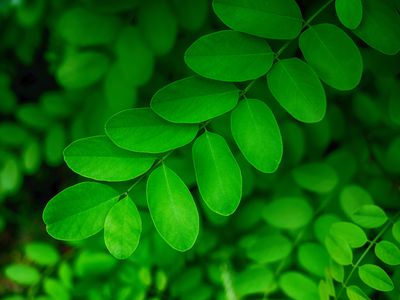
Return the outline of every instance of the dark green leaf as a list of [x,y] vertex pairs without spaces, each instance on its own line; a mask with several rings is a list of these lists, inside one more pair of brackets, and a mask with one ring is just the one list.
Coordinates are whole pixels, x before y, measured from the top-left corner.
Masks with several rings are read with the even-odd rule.
[[216,134],[206,131],[203,135],[198,138],[193,145],[193,158],[196,176],[199,190],[202,197],[210,209],[219,214],[227,216],[233,213],[237,208],[240,202],[242,194],[242,177],[240,168],[226,142],[222,137]]
[[137,152],[156,153],[165,152],[185,145],[191,142],[197,134],[198,128],[196,125],[177,124],[169,123],[158,116],[148,108],[136,108],[123,111],[111,117],[106,124],[106,133],[111,140],[118,146],[124,149]]
[[207,78],[224,81],[233,82],[239,82],[254,79],[260,77],[268,71],[272,65],[274,55],[270,47],[266,41],[236,31],[224,30],[206,35],[200,38],[191,45],[187,50],[185,54],[185,62],[196,73]]
[[393,290],[394,286],[392,281],[385,271],[378,266],[371,264],[366,264],[359,267],[358,272],[359,276],[363,282],[372,288],[379,291],[389,291]]
[[356,87],[360,82],[363,69],[363,61],[359,50],[351,38],[342,30],[336,26],[331,24],[320,24],[312,26],[301,34],[299,41],[300,48],[307,62],[311,65],[322,80],[327,84],[339,90],[350,90]]
[[397,240],[396,241],[400,243],[400,221],[398,221],[394,223],[392,229],[392,233],[393,237]]
[[259,100],[250,99],[241,101],[237,108],[232,112],[231,119],[231,126],[232,134],[240,150],[248,161],[258,170],[265,173],[272,173],[276,171],[281,161],[283,152],[282,139],[278,125],[272,112],[266,104]]
[[261,0],[254,0],[250,1],[244,0],[214,0],[213,5],[214,11],[219,18],[230,28],[250,34],[261,37],[273,39],[294,39],[300,32],[303,23],[301,12],[297,4],[294,0],[271,0],[267,1]]
[[389,265],[399,265],[400,263],[400,250],[394,243],[384,240],[375,245],[375,253],[377,257],[385,263]]
[[175,249],[181,251],[187,251],[193,246],[197,238],[199,230],[199,215],[191,193],[181,179],[171,170],[163,164],[152,172],[148,178],[147,187],[147,199],[150,213],[156,228],[159,233],[168,244]]
[[325,163],[309,163],[295,168],[292,172],[294,179],[299,186],[305,189],[313,192],[322,194],[331,192],[335,187],[338,183],[339,179],[334,169],[329,165]]
[[335,6],[336,12],[339,19],[343,25],[350,29],[356,29],[360,24],[362,19],[363,11],[362,0],[335,0]]
[[91,236],[103,229],[106,216],[109,211],[118,200],[119,194],[116,190],[106,185],[93,182],[83,182],[70,187],[60,192],[47,203],[43,213],[43,219],[49,234],[55,238],[61,240],[80,240]]
[[326,98],[324,89],[318,77],[312,68],[308,64],[297,58],[291,58],[289,59],[279,60],[273,67],[267,76],[268,86],[273,95],[285,110],[297,120],[308,123],[318,122],[322,120],[325,114],[326,108]]
[[50,299],[65,300],[69,300],[70,298],[69,292],[65,286],[59,281],[55,279],[51,278],[45,278],[44,282],[43,283],[43,288],[47,295],[48,295],[52,298]]
[[226,113],[236,106],[239,96],[239,90],[233,84],[214,81],[197,76],[194,76],[176,81],[162,88],[152,97],[151,104],[151,108],[159,115],[166,120],[175,123],[199,123]]
[[86,177],[97,180],[112,181],[123,181],[132,179],[146,172],[151,167],[155,160],[155,157],[144,154],[130,152],[117,147],[105,136],[95,136],[78,140],[69,145],[64,151],[64,158],[69,168],[80,175]]

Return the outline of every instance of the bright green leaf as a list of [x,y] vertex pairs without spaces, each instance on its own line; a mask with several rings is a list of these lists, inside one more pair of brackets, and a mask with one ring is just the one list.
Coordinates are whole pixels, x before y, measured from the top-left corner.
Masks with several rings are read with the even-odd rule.
[[370,298],[357,286],[354,285],[346,287],[346,293],[349,299],[350,300],[370,300]]
[[152,218],[155,226],[160,235],[170,246],[179,251],[187,251],[193,246],[197,238],[199,230],[199,215],[191,193],[181,179],[171,170],[163,164],[152,172],[148,178],[147,187],[147,199],[150,212]]
[[329,165],[325,163],[309,163],[297,167],[292,171],[293,177],[296,183],[301,187],[312,192],[324,194],[332,191],[338,183],[339,179],[334,169]]
[[302,227],[310,222],[312,218],[313,214],[313,210],[311,206],[308,201],[304,198],[298,197],[285,197],[281,198],[277,198],[269,202],[266,206],[263,212],[263,216],[266,221],[270,224],[278,228],[287,229],[296,229]]
[[375,245],[375,253],[377,257],[385,263],[389,265],[399,265],[400,263],[400,250],[394,243],[384,240]]
[[5,276],[18,284],[25,285],[33,285],[39,282],[40,278],[40,274],[38,270],[37,270],[33,267],[27,265],[19,264],[14,264],[7,266],[5,269]]
[[366,284],[372,288],[379,291],[389,291],[393,290],[394,286],[392,281],[385,271],[381,267],[371,264],[366,264],[359,267],[358,272],[360,279]]
[[373,200],[370,194],[363,188],[357,185],[349,185],[344,187],[340,194],[340,204],[343,210],[350,218],[352,214],[363,205],[368,204],[373,204]]
[[300,33],[303,21],[300,9],[294,0],[271,0],[267,1],[261,0],[254,0],[250,1],[244,0],[213,0],[213,7],[215,14],[229,27],[233,29],[257,36],[272,39],[293,39]]
[[43,284],[43,288],[47,295],[48,295],[52,298],[50,299],[65,300],[69,300],[70,298],[69,292],[65,286],[59,281],[55,279],[51,278],[45,278]]
[[132,255],[132,254],[136,249],[139,243],[142,226],[141,218],[136,206],[128,196],[115,204],[111,209],[107,215],[104,226],[104,240],[107,247],[111,254],[118,259],[125,259]]
[[151,100],[151,108],[159,115],[166,120],[175,123],[199,123],[226,113],[236,106],[239,96],[239,90],[233,84],[214,81],[197,76],[194,76],[176,81],[162,88],[155,93]]
[[119,194],[116,190],[104,184],[92,182],[83,182],[70,187],[62,191],[52,198],[47,204],[43,213],[43,217],[48,233],[55,238],[61,240],[80,240],[91,236],[103,229],[106,216],[110,209],[118,200]]
[[34,242],[27,244],[25,247],[25,253],[28,258],[34,262],[40,265],[46,266],[53,265],[58,262],[58,261],[60,257],[59,253],[57,251],[52,245],[40,242]]
[[196,125],[177,124],[169,123],[158,116],[148,108],[136,108],[123,111],[111,117],[106,124],[106,133],[111,140],[118,146],[124,149],[137,152],[158,153],[165,152],[185,145],[191,142],[197,134],[198,128]]
[[266,104],[259,100],[250,99],[252,100],[243,100],[232,113],[231,118],[231,128],[234,139],[240,150],[248,161],[258,170],[265,173],[272,173],[276,171],[281,161],[283,152],[282,139],[279,128],[273,113]]
[[343,239],[353,248],[358,248],[364,246],[367,241],[367,237],[363,230],[358,226],[352,223],[348,222],[337,222],[333,224],[332,224],[330,228],[330,233],[332,236],[339,237]]
[[299,41],[300,48],[306,60],[325,83],[339,90],[350,90],[356,87],[360,82],[363,69],[363,61],[359,50],[351,38],[342,30],[338,27],[334,25],[325,23],[312,26],[301,34]]
[[335,5],[336,13],[339,19],[344,26],[350,29],[356,29],[360,24],[362,19],[363,11],[362,0],[336,0]]
[[237,296],[241,299],[247,295],[261,293],[266,293],[273,290],[276,285],[273,272],[269,269],[263,266],[251,266],[235,276],[233,282],[233,286]]
[[351,216],[352,220],[359,225],[365,228],[376,228],[382,226],[388,219],[384,211],[379,207],[375,205],[373,205],[368,204],[362,206],[355,211],[353,213]]
[[325,241],[325,245],[328,252],[334,261],[341,265],[348,265],[352,264],[353,256],[352,249],[351,249],[349,244],[342,238],[338,236],[334,236],[330,234],[326,237]]
[[149,170],[156,158],[145,154],[130,152],[117,147],[105,136],[95,136],[78,140],[69,145],[64,151],[64,158],[69,168],[80,175],[86,177],[97,180],[112,181],[123,181],[135,178]]
[[293,299],[298,300],[313,300],[318,299],[318,289],[317,285],[313,280],[299,272],[290,271],[285,273],[281,276],[279,280],[279,284],[283,292],[288,296]]
[[198,138],[193,145],[193,159],[198,186],[201,196],[210,209],[219,214],[227,216],[232,214],[237,208],[240,202],[242,194],[242,177],[240,168],[224,138],[219,135],[207,131]]
[[302,244],[298,247],[298,251],[297,255],[299,263],[304,269],[310,272],[315,275],[320,276],[324,276],[326,267],[329,265],[329,256],[325,248],[321,244],[317,243],[308,242]]
[[211,79],[232,82],[238,82],[255,79],[266,73],[272,65],[274,55],[270,47],[267,42],[261,39],[235,31],[227,30],[216,32],[204,36],[195,41],[187,50],[185,54],[185,62],[193,71],[202,76]]
[[279,60],[267,74],[268,86],[272,94],[286,111],[296,119],[303,122],[310,123],[318,122],[322,120],[326,111],[326,98],[324,89],[316,73],[308,64],[297,58],[291,58],[289,59]]

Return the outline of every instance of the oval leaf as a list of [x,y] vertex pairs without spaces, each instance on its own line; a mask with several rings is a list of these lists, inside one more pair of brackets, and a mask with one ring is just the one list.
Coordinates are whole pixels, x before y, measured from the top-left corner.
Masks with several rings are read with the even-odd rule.
[[92,182],[83,182],[70,187],[60,192],[47,203],[43,213],[43,218],[48,233],[53,237],[60,240],[80,240],[91,236],[103,229],[106,216],[109,211],[118,200],[119,194],[116,190],[104,184]]
[[273,39],[293,39],[300,33],[303,23],[301,12],[297,4],[294,0],[271,0],[267,1],[261,0],[213,0],[213,7],[215,14],[230,28],[250,34],[261,37]]
[[318,299],[318,289],[317,285],[313,280],[299,272],[290,271],[285,273],[281,276],[279,280],[279,284],[283,292],[292,299],[301,300],[309,300]]
[[319,243],[314,243],[308,242],[301,244],[298,248],[298,255],[297,255],[299,263],[304,269],[315,275],[323,277],[325,273],[325,269],[329,266],[329,256],[325,248]]
[[400,243],[400,220],[396,222],[393,225],[392,230],[392,234],[396,241]]
[[116,114],[107,121],[106,126],[106,133],[111,140],[118,146],[124,149],[137,152],[156,153],[162,153],[185,145],[191,142],[197,134],[198,127],[194,125],[178,124],[169,123],[158,116],[149,108],[136,108],[123,111]]
[[138,246],[142,229],[142,224],[140,216],[136,206],[130,198],[131,197],[126,197],[113,206],[107,215],[104,226],[104,240],[107,247],[111,254],[118,259],[125,259],[132,255]]
[[148,178],[147,187],[147,198],[149,210],[155,226],[162,238],[173,248],[179,251],[188,251],[194,244],[198,235],[199,229],[199,215],[193,198],[189,190],[180,178],[171,170],[163,164],[152,172]]
[[360,24],[362,19],[363,9],[361,0],[336,0],[335,5],[336,13],[341,23],[346,27],[350,29],[356,29]]
[[392,281],[383,269],[378,266],[371,264],[366,264],[359,267],[358,272],[360,278],[365,284],[374,289],[380,291],[389,291],[393,290],[394,286]]
[[357,286],[353,286],[355,285],[346,287],[346,293],[349,299],[350,300],[370,300],[370,298]]
[[7,266],[5,269],[5,276],[18,284],[23,285],[32,285],[37,284],[40,280],[40,274],[38,270],[31,266],[20,264],[14,264]]
[[69,168],[79,175],[97,180],[112,181],[123,181],[132,179],[141,175],[150,169],[156,158],[145,154],[130,152],[119,148],[114,144],[105,136],[93,136],[95,137],[84,138],[76,141],[69,145],[64,151],[64,159]]
[[259,100],[251,100],[242,100],[237,108],[232,112],[231,119],[231,128],[234,139],[240,150],[248,161],[258,170],[265,173],[272,173],[276,171],[281,161],[283,152],[282,139],[278,125],[272,112],[265,103]]
[[334,169],[329,165],[325,163],[307,163],[309,164],[302,165],[296,168],[292,171],[293,177],[296,183],[301,187],[305,189],[313,192],[322,194],[331,192],[335,187],[338,183],[339,179]]
[[297,58],[291,58],[289,59],[279,60],[273,67],[267,76],[268,86],[272,94],[284,109],[297,120],[308,123],[318,122],[322,120],[326,111],[326,97],[324,89],[317,75],[309,65]]
[[358,226],[352,223],[348,222],[337,222],[333,224],[332,224],[330,228],[330,234],[333,236],[338,237],[343,239],[353,248],[358,248],[363,246],[367,241],[368,240],[366,235],[362,229]]
[[343,238],[329,234],[325,239],[325,245],[328,252],[334,261],[341,265],[348,265],[352,264],[353,256],[352,250],[351,249],[348,243]]
[[185,62],[196,73],[204,77],[217,80],[232,82],[238,82],[255,79],[266,73],[272,65],[274,55],[270,47],[266,41],[236,31],[226,30],[209,34],[202,37],[195,41],[187,50],[185,54]]
[[166,120],[175,123],[199,123],[213,118],[228,112],[236,106],[239,96],[239,90],[233,84],[214,81],[197,76],[194,76],[176,81],[162,88],[155,93],[151,100],[151,109]]
[[193,145],[193,159],[198,186],[201,196],[210,209],[219,214],[227,216],[233,213],[237,208],[240,202],[242,194],[242,177],[240,168],[226,142],[221,136],[207,131],[198,138]]
[[379,207],[375,205],[369,204],[362,206],[355,211],[353,213],[351,216],[352,220],[359,225],[365,228],[376,228],[382,226],[388,219],[384,211]]
[[264,236],[257,239],[250,243],[246,250],[246,253],[249,258],[255,261],[260,264],[265,264],[275,262],[280,260],[286,257],[291,253],[292,249],[292,244],[290,240],[284,236],[280,234],[272,234],[270,235]]
[[399,265],[400,263],[400,250],[396,245],[391,242],[383,240],[378,243],[375,247],[375,253],[377,257],[385,263],[389,265]]
[[52,245],[40,242],[33,242],[26,245],[25,250],[25,254],[28,258],[34,262],[39,265],[46,266],[50,266],[56,264],[60,258],[60,256],[58,252]]
[[360,82],[363,68],[362,58],[359,50],[351,38],[342,30],[336,26],[331,24],[320,24],[311,27],[302,33],[299,40],[299,46],[307,62],[311,65],[322,80],[327,84],[339,90],[350,90],[357,86]]

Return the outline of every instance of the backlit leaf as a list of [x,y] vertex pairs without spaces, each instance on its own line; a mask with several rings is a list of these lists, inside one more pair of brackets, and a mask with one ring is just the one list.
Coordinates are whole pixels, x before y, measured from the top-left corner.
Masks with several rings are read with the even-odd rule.
[[151,108],[159,115],[166,120],[177,123],[199,123],[226,113],[236,106],[239,96],[239,90],[233,84],[214,81],[197,76],[194,76],[179,80],[165,86],[156,92],[151,101]]
[[392,229],[392,233],[393,237],[397,240],[396,241],[400,243],[400,221],[398,221],[394,223]]
[[393,290],[394,286],[392,281],[385,271],[381,267],[371,264],[366,264],[359,267],[358,272],[360,279],[366,284],[372,288],[379,291],[389,291]]
[[240,202],[242,194],[242,178],[241,171],[226,141],[219,135],[207,131],[198,138],[193,145],[193,159],[198,186],[201,196],[211,210],[222,215],[230,215],[236,210]]
[[148,178],[147,187],[147,198],[149,210],[155,226],[160,235],[170,246],[179,251],[187,251],[193,246],[197,238],[199,230],[199,215],[191,193],[181,179],[171,170],[163,164],[152,172]]
[[176,124],[171,123],[164,120],[158,116],[149,108],[136,108],[123,111],[116,114],[109,119],[106,124],[106,133],[111,140],[118,146],[124,149],[136,152],[159,153],[174,149],[185,145],[191,142],[197,134],[198,127],[196,125]]

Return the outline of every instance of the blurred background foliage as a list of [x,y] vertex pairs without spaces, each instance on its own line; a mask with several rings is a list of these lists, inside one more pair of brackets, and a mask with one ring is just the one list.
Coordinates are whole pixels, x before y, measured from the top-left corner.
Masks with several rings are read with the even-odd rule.
[[[272,294],[267,299],[317,299],[319,280],[325,276],[325,269],[333,264],[322,244],[330,225],[337,220],[346,220],[346,202],[369,199],[389,213],[399,210],[400,158],[400,114],[399,55],[387,56],[366,46],[357,39],[365,63],[362,83],[352,91],[342,92],[326,87],[329,108],[323,121],[315,124],[301,124],[290,117],[265,90],[266,82],[264,77],[256,82],[249,96],[266,101],[278,119],[284,142],[284,161],[276,174],[261,174],[251,167],[240,154],[236,155],[243,172],[244,198],[238,211],[232,217],[220,217],[203,205],[202,230],[194,249],[184,254],[172,250],[159,236],[152,226],[143,195],[145,184],[136,186],[132,197],[140,209],[144,227],[139,248],[128,261],[118,261],[108,254],[100,234],[81,242],[63,243],[52,240],[46,233],[40,216],[47,200],[59,191],[79,180],[63,163],[62,151],[71,142],[79,138],[103,133],[104,122],[112,115],[124,109],[139,106],[147,106],[153,93],[168,83],[192,74],[183,62],[184,51],[200,36],[224,27],[212,13],[210,2],[206,0],[181,1],[177,0],[81,0],[77,1],[17,0],[0,0],[0,216],[0,299],[199,299],[261,299],[264,294]],[[193,191],[195,187],[190,148],[186,146],[167,160]],[[297,198],[306,208],[300,211],[300,224],[289,224],[294,212],[264,199]],[[225,115],[211,122],[211,127],[234,145]],[[398,300],[400,291],[400,269],[385,266],[395,283],[395,289],[387,295],[388,299]],[[324,2],[316,1],[298,1],[305,16],[312,14]],[[332,6],[317,18],[334,24],[339,22]],[[281,57],[298,56],[298,47],[289,47]],[[284,271],[290,284],[277,280]],[[276,50],[283,43],[272,40],[271,46]],[[373,289],[365,288],[365,292],[374,299]]]

